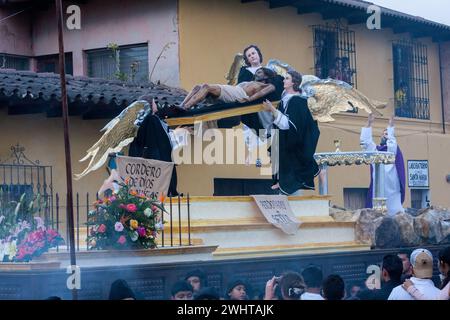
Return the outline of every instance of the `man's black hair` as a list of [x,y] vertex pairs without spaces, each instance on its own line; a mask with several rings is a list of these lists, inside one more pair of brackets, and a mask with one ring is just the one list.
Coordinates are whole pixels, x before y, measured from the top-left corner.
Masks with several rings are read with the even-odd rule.
[[407,255],[407,256],[409,260],[410,255],[411,257],[412,250],[410,249],[400,249],[398,252],[398,254],[403,254]]
[[190,284],[185,281],[178,281],[172,286],[171,291],[171,295],[174,296],[179,292],[188,291],[192,292],[193,294],[193,288]]
[[338,275],[329,275],[325,280],[322,285],[323,289],[323,297],[327,300],[341,300],[344,298],[345,294],[345,284],[343,279]]
[[402,260],[397,256],[399,255],[389,254],[390,255],[385,255],[383,258],[382,269],[386,270],[391,280],[399,283],[403,272],[403,265]]
[[323,274],[321,269],[315,266],[307,266],[301,273],[302,276],[307,287],[312,288],[320,288],[322,284],[323,278]]
[[132,289],[131,289],[126,281],[122,279],[118,279],[112,283],[109,296],[109,300],[120,300],[129,298],[136,299],[136,297]]
[[202,285],[203,285],[206,279],[205,273],[202,271],[198,269],[194,269],[196,270],[189,271],[184,278],[186,281],[191,277],[197,277],[199,278]]

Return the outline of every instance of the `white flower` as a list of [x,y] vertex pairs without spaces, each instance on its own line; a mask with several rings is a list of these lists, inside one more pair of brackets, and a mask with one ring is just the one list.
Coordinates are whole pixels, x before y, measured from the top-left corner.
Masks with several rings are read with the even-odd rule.
[[164,224],[161,222],[157,223],[155,225],[156,230],[163,230],[164,228]]
[[123,231],[124,227],[122,223],[120,222],[116,222],[114,227],[115,229],[115,231],[119,232]]
[[46,230],[44,222],[41,217],[34,217],[35,220],[37,225],[36,227],[37,229],[41,229],[45,231]]
[[137,241],[137,240],[139,237],[138,233],[135,231],[130,235],[132,241],[134,242]]
[[144,214],[146,217],[150,217],[152,214],[152,210],[149,208],[148,208],[144,210]]

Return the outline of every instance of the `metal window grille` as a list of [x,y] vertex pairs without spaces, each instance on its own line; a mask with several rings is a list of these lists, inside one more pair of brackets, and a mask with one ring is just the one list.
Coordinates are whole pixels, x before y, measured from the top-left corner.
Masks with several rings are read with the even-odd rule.
[[[148,44],[140,44],[142,45],[124,46],[119,47],[119,59],[120,63],[119,68],[121,73],[125,76],[126,80],[131,80],[140,82],[147,81],[149,77],[148,56]],[[88,75],[91,77],[95,77],[109,79],[116,79],[116,65],[112,50],[106,48],[102,49],[90,50],[86,52],[88,64]],[[132,66],[133,63],[137,63],[136,68],[134,73]]]
[[[4,204],[14,201],[18,201],[22,195],[26,195],[26,201],[30,200],[33,195],[39,194],[44,201],[44,206],[39,213],[39,216],[42,217],[47,225],[54,225],[53,197],[52,166],[43,166],[37,161],[30,160],[25,154],[25,148],[17,144],[11,147],[11,156],[3,161],[0,161],[0,204]],[[1,205],[0,206],[0,211],[2,211]]]
[[30,62],[28,57],[20,56],[5,54],[0,53],[0,69],[4,68],[8,69],[25,70],[29,70],[30,66]]
[[355,32],[339,26],[330,26],[316,25],[311,28],[313,28],[314,67],[315,71],[315,75],[322,79],[327,78],[331,78],[344,81],[355,87],[357,86],[356,59]]
[[[46,72],[59,73],[59,55],[45,55],[47,56],[42,56],[36,57],[37,65],[37,72]],[[66,53],[65,56],[65,70],[66,74],[73,75],[73,62],[72,53]]]
[[429,104],[429,92],[428,69],[427,46],[420,43],[402,40],[393,42],[393,57],[394,79],[394,88],[395,112],[396,116],[401,117],[421,119],[430,119]]

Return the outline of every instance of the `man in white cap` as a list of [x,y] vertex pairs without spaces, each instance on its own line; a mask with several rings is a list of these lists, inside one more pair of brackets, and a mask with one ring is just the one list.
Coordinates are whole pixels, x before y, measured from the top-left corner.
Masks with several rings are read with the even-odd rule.
[[[430,251],[426,249],[417,249],[412,252],[410,259],[412,267],[412,273],[413,275],[410,279],[413,283],[415,287],[421,291],[424,295],[425,299],[433,300],[439,293],[439,289],[435,287],[434,283],[431,279],[433,274],[433,257]],[[388,299],[389,300],[414,300],[414,298],[400,285],[393,289]]]

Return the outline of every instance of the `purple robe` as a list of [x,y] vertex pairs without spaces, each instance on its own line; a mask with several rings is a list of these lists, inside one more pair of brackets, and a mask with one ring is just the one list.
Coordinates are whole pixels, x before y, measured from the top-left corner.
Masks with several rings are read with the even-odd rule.
[[[397,146],[397,151],[395,161],[395,165],[397,172],[399,180],[401,197],[401,203],[403,204],[405,197],[405,175],[404,158],[399,146]],[[374,185],[373,176],[373,168],[371,164],[370,169],[370,176],[371,180],[366,200],[366,208],[372,208],[373,204],[372,202],[373,194],[373,183]],[[387,150],[387,145],[377,145],[377,151],[386,152]]]

